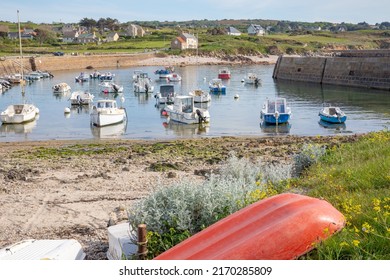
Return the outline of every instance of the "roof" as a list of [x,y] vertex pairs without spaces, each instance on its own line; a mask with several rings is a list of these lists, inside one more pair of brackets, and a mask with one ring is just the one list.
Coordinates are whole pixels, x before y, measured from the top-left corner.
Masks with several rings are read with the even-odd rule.
[[188,39],[190,38],[193,39],[197,40],[197,39],[194,35],[187,33],[182,33],[182,37],[183,36]]
[[242,33],[240,31],[233,27],[228,27],[227,30],[228,33]]
[[265,29],[262,27],[262,26],[254,24],[249,25],[252,26],[256,31],[263,30]]
[[176,38],[179,42],[183,43],[187,42],[181,37],[176,37]]

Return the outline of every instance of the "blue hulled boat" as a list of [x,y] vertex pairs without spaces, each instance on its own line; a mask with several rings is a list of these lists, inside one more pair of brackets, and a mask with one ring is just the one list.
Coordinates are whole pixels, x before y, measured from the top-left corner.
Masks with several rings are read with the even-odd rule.
[[287,123],[289,120],[291,116],[291,111],[290,107],[287,106],[287,103],[285,98],[278,98],[274,100],[270,100],[267,98],[263,105],[263,107],[260,114],[260,119],[267,124],[280,124]]
[[329,106],[325,106],[320,110],[319,115],[321,120],[330,123],[343,123],[346,121],[347,117],[343,111],[338,107],[327,105]]

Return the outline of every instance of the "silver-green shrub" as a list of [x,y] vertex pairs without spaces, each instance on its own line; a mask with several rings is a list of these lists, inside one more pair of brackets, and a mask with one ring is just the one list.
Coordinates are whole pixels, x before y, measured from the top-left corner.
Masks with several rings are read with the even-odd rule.
[[182,180],[178,183],[169,187],[157,186],[154,192],[134,205],[129,211],[129,219],[134,229],[138,224],[145,223],[150,231],[154,231],[161,234],[172,228],[180,230],[187,230],[193,234],[210,225],[222,218],[230,214],[235,212],[244,206],[249,194],[256,189],[262,188],[255,183],[261,176],[262,163],[252,163],[247,159],[243,158],[239,159],[232,153],[227,161],[221,168],[219,174],[213,174],[202,183],[198,183],[188,180]]
[[315,163],[319,161],[319,160],[326,152],[326,148],[327,147],[316,144],[304,144],[301,149],[301,151],[293,156],[293,175],[296,176],[300,176],[303,171],[310,166]]

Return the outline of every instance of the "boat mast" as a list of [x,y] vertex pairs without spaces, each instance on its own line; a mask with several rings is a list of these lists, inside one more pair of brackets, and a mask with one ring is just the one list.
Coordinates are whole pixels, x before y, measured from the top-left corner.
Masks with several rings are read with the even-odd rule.
[[19,41],[20,59],[21,74],[21,78],[20,82],[22,94],[24,96],[25,91],[24,90],[24,85],[23,68],[23,62],[22,49],[21,32],[20,23],[19,14],[19,10],[17,10],[18,26]]

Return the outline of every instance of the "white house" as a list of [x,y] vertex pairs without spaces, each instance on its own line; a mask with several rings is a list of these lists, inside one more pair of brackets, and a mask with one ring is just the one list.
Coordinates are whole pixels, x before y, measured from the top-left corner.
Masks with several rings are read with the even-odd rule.
[[119,37],[118,33],[114,32],[107,34],[106,39],[107,43],[108,42],[118,41]]
[[72,43],[77,42],[77,39],[79,35],[78,31],[72,30],[74,31],[68,31],[63,33],[63,36],[62,41],[66,43]]
[[253,24],[251,24],[248,28],[248,35],[260,36],[264,36],[265,34],[265,29],[259,25]]
[[187,49],[197,49],[198,47],[198,42],[197,38],[193,35],[188,33],[181,33],[180,35],[171,41],[171,48],[174,49],[178,49],[182,50]]
[[144,29],[140,26],[138,25],[130,24],[126,29],[126,33],[128,36],[137,37],[143,37],[145,33]]
[[236,36],[240,36],[241,34],[241,32],[235,28],[233,27],[229,27],[225,30],[227,30],[227,34],[229,35]]

